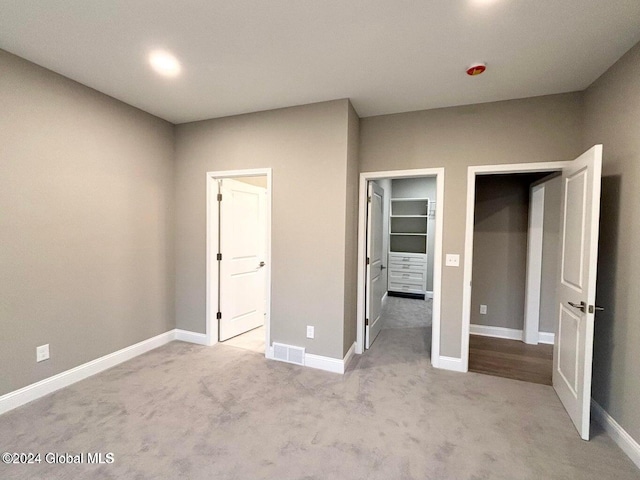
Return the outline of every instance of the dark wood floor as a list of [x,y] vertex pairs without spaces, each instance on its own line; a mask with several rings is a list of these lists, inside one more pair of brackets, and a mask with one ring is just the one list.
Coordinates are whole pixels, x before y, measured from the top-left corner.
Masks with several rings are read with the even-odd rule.
[[469,371],[548,385],[552,384],[553,345],[540,344],[536,345],[529,345],[519,341],[474,335],[470,335],[469,352]]

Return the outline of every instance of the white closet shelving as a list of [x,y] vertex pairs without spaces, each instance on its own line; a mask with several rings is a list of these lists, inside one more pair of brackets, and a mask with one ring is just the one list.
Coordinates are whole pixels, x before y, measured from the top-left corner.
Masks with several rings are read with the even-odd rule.
[[415,295],[424,297],[426,290],[429,205],[429,198],[392,198],[389,225],[389,291],[391,292]]

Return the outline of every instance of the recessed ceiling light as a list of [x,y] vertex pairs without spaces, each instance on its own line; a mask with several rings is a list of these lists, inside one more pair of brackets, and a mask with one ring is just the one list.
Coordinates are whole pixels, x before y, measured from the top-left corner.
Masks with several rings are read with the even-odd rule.
[[149,62],[154,70],[160,74],[172,77],[176,76],[181,72],[181,67],[176,57],[168,52],[160,50],[156,50],[149,54]]

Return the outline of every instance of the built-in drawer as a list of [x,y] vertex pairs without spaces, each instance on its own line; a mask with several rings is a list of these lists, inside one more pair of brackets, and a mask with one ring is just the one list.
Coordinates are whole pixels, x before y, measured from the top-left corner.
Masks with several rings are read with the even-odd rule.
[[426,262],[426,258],[424,255],[418,256],[407,256],[399,254],[389,254],[389,263],[413,264],[417,264],[424,265]]
[[424,294],[424,290],[423,290],[421,285],[415,284],[404,283],[396,282],[389,282],[389,290],[393,291],[420,294]]
[[393,269],[389,271],[389,280],[391,281],[407,283],[422,283],[424,279],[424,271],[417,271],[405,270],[407,271]]
[[391,263],[389,267],[390,270],[402,271],[407,272],[424,272],[426,266],[419,264],[405,264]]

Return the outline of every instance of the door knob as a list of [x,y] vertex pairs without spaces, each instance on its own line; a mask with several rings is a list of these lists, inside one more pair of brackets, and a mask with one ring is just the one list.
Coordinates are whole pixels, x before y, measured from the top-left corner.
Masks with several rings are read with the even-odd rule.
[[596,311],[604,311],[604,308],[602,307],[591,305],[589,305],[588,310],[589,313],[593,313]]
[[388,268],[387,267],[383,265],[381,265],[381,270]]
[[580,304],[577,304],[569,301],[568,304],[572,307],[581,310],[584,314],[586,311],[586,305],[584,301],[581,301]]

